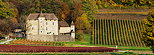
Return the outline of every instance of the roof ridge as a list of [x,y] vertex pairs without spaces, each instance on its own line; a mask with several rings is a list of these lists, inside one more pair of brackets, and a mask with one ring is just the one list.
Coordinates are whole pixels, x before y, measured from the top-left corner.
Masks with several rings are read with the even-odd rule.
[[43,14],[37,13],[30,13],[28,17],[28,19],[38,19],[38,17],[46,17],[46,19],[58,20],[58,19],[55,15],[54,13],[41,13]]

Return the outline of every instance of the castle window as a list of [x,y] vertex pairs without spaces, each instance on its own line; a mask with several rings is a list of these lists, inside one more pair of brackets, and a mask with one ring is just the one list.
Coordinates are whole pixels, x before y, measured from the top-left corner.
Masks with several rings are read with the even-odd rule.
[[32,26],[32,31],[34,29]]
[[42,34],[42,31],[41,32]]
[[47,21],[46,24],[47,26]]
[[47,31],[47,26],[46,29]]
[[54,26],[54,21],[53,24]]

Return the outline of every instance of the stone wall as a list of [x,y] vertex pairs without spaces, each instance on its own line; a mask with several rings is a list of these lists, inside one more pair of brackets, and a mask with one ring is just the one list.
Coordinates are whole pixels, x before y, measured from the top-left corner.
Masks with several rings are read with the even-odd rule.
[[39,40],[44,41],[53,41],[53,36],[51,35],[27,35],[27,39],[32,40],[36,40],[41,41]]
[[71,41],[75,41],[75,38],[73,38],[69,35],[27,35],[27,39],[32,40],[45,41],[63,41],[67,42]]
[[67,42],[71,41],[75,41],[75,38],[72,38],[71,35],[56,35],[58,36],[54,36],[54,41],[63,41]]

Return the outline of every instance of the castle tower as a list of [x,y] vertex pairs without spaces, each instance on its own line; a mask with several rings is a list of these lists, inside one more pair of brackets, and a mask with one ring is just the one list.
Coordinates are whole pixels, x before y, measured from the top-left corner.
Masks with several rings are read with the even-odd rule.
[[75,38],[75,25],[73,21],[72,20],[71,27],[71,37],[74,38]]

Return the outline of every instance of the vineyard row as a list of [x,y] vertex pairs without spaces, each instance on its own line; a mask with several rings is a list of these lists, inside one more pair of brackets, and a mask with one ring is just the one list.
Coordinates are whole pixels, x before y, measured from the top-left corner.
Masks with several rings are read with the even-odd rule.
[[106,45],[111,45],[126,46],[134,46],[141,47],[145,47],[145,45],[141,38],[142,38],[141,30],[142,32],[143,28],[144,30],[142,22],[138,20],[123,20],[107,19],[97,19],[93,21],[93,25],[92,38],[92,42],[93,44]]

